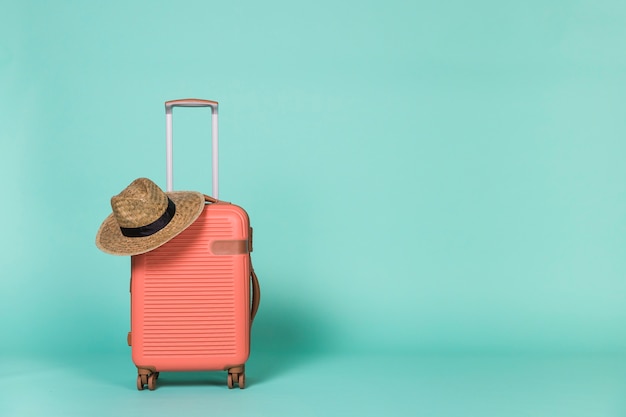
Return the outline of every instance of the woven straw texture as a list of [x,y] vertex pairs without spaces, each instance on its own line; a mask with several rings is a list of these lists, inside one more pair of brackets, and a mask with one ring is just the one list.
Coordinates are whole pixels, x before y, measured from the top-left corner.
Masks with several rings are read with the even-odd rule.
[[[113,213],[106,218],[98,231],[96,238],[96,246],[101,250],[109,254],[125,256],[136,255],[150,251],[164,244],[179,234],[195,221],[201,213],[205,204],[204,195],[198,192],[186,191],[163,192],[155,183],[146,178],[138,178],[119,194],[111,198],[111,205]],[[144,237],[128,237],[123,235],[119,227],[134,228],[149,225],[163,215],[168,205],[168,196],[176,206],[175,215],[165,227],[152,235]]]

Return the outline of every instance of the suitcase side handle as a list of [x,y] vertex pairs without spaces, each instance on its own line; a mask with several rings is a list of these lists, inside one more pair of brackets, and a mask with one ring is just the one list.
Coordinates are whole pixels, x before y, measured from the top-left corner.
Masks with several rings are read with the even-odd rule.
[[213,197],[218,198],[218,108],[218,102],[209,100],[189,98],[187,99],[170,100],[165,102],[166,122],[166,191],[173,191],[173,120],[172,115],[174,107],[210,107],[212,115],[212,193]]
[[252,267],[252,264],[250,260],[250,266],[252,287],[252,291],[251,314],[251,326],[254,319],[257,313],[260,302],[260,295],[261,297],[260,287],[257,275]]

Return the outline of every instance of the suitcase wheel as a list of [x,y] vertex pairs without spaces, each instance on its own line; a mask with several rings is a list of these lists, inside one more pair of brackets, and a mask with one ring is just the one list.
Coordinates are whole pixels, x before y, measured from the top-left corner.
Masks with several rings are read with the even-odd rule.
[[148,378],[148,386],[149,390],[155,390],[157,378],[156,373],[152,373]]
[[159,376],[159,372],[154,372],[149,375],[141,374],[137,376],[137,389],[141,391],[142,390],[144,390],[145,385],[147,385],[149,390],[155,390],[156,388],[156,382]]
[[229,389],[233,389],[234,387],[235,382],[238,384],[240,389],[244,389],[245,387],[245,372],[237,373],[230,373],[229,371],[227,378],[227,384]]

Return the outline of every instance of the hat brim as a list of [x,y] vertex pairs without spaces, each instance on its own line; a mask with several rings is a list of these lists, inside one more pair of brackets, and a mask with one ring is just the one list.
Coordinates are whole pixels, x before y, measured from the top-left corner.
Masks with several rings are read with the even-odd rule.
[[198,192],[179,191],[165,192],[176,206],[175,214],[169,223],[161,230],[147,237],[128,237],[123,235],[113,214],[109,215],[101,225],[96,237],[96,245],[100,250],[113,255],[128,256],[137,255],[148,252],[166,243],[178,235],[194,222],[201,214],[205,205],[205,199],[203,194]]

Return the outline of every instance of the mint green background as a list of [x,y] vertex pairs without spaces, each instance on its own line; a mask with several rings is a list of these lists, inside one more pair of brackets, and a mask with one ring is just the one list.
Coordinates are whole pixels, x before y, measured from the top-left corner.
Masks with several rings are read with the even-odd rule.
[[[262,281],[263,301],[254,329],[252,367],[264,357],[340,357],[375,355],[371,370],[386,370],[379,382],[384,386],[396,355],[624,355],[626,347],[626,229],[626,53],[626,2],[606,0],[504,2],[492,1],[340,1],[292,2],[38,1],[3,2],[0,8],[0,120],[2,200],[0,355],[47,361],[110,355],[129,362],[125,337],[129,327],[129,259],[104,255],[94,245],[95,232],[110,211],[109,200],[135,178],[146,175],[165,187],[164,100],[188,97],[208,98],[220,101],[220,197],[247,208],[255,231],[254,265]],[[175,111],[175,188],[210,192],[208,112],[197,109]],[[128,388],[135,389],[130,365]]]

